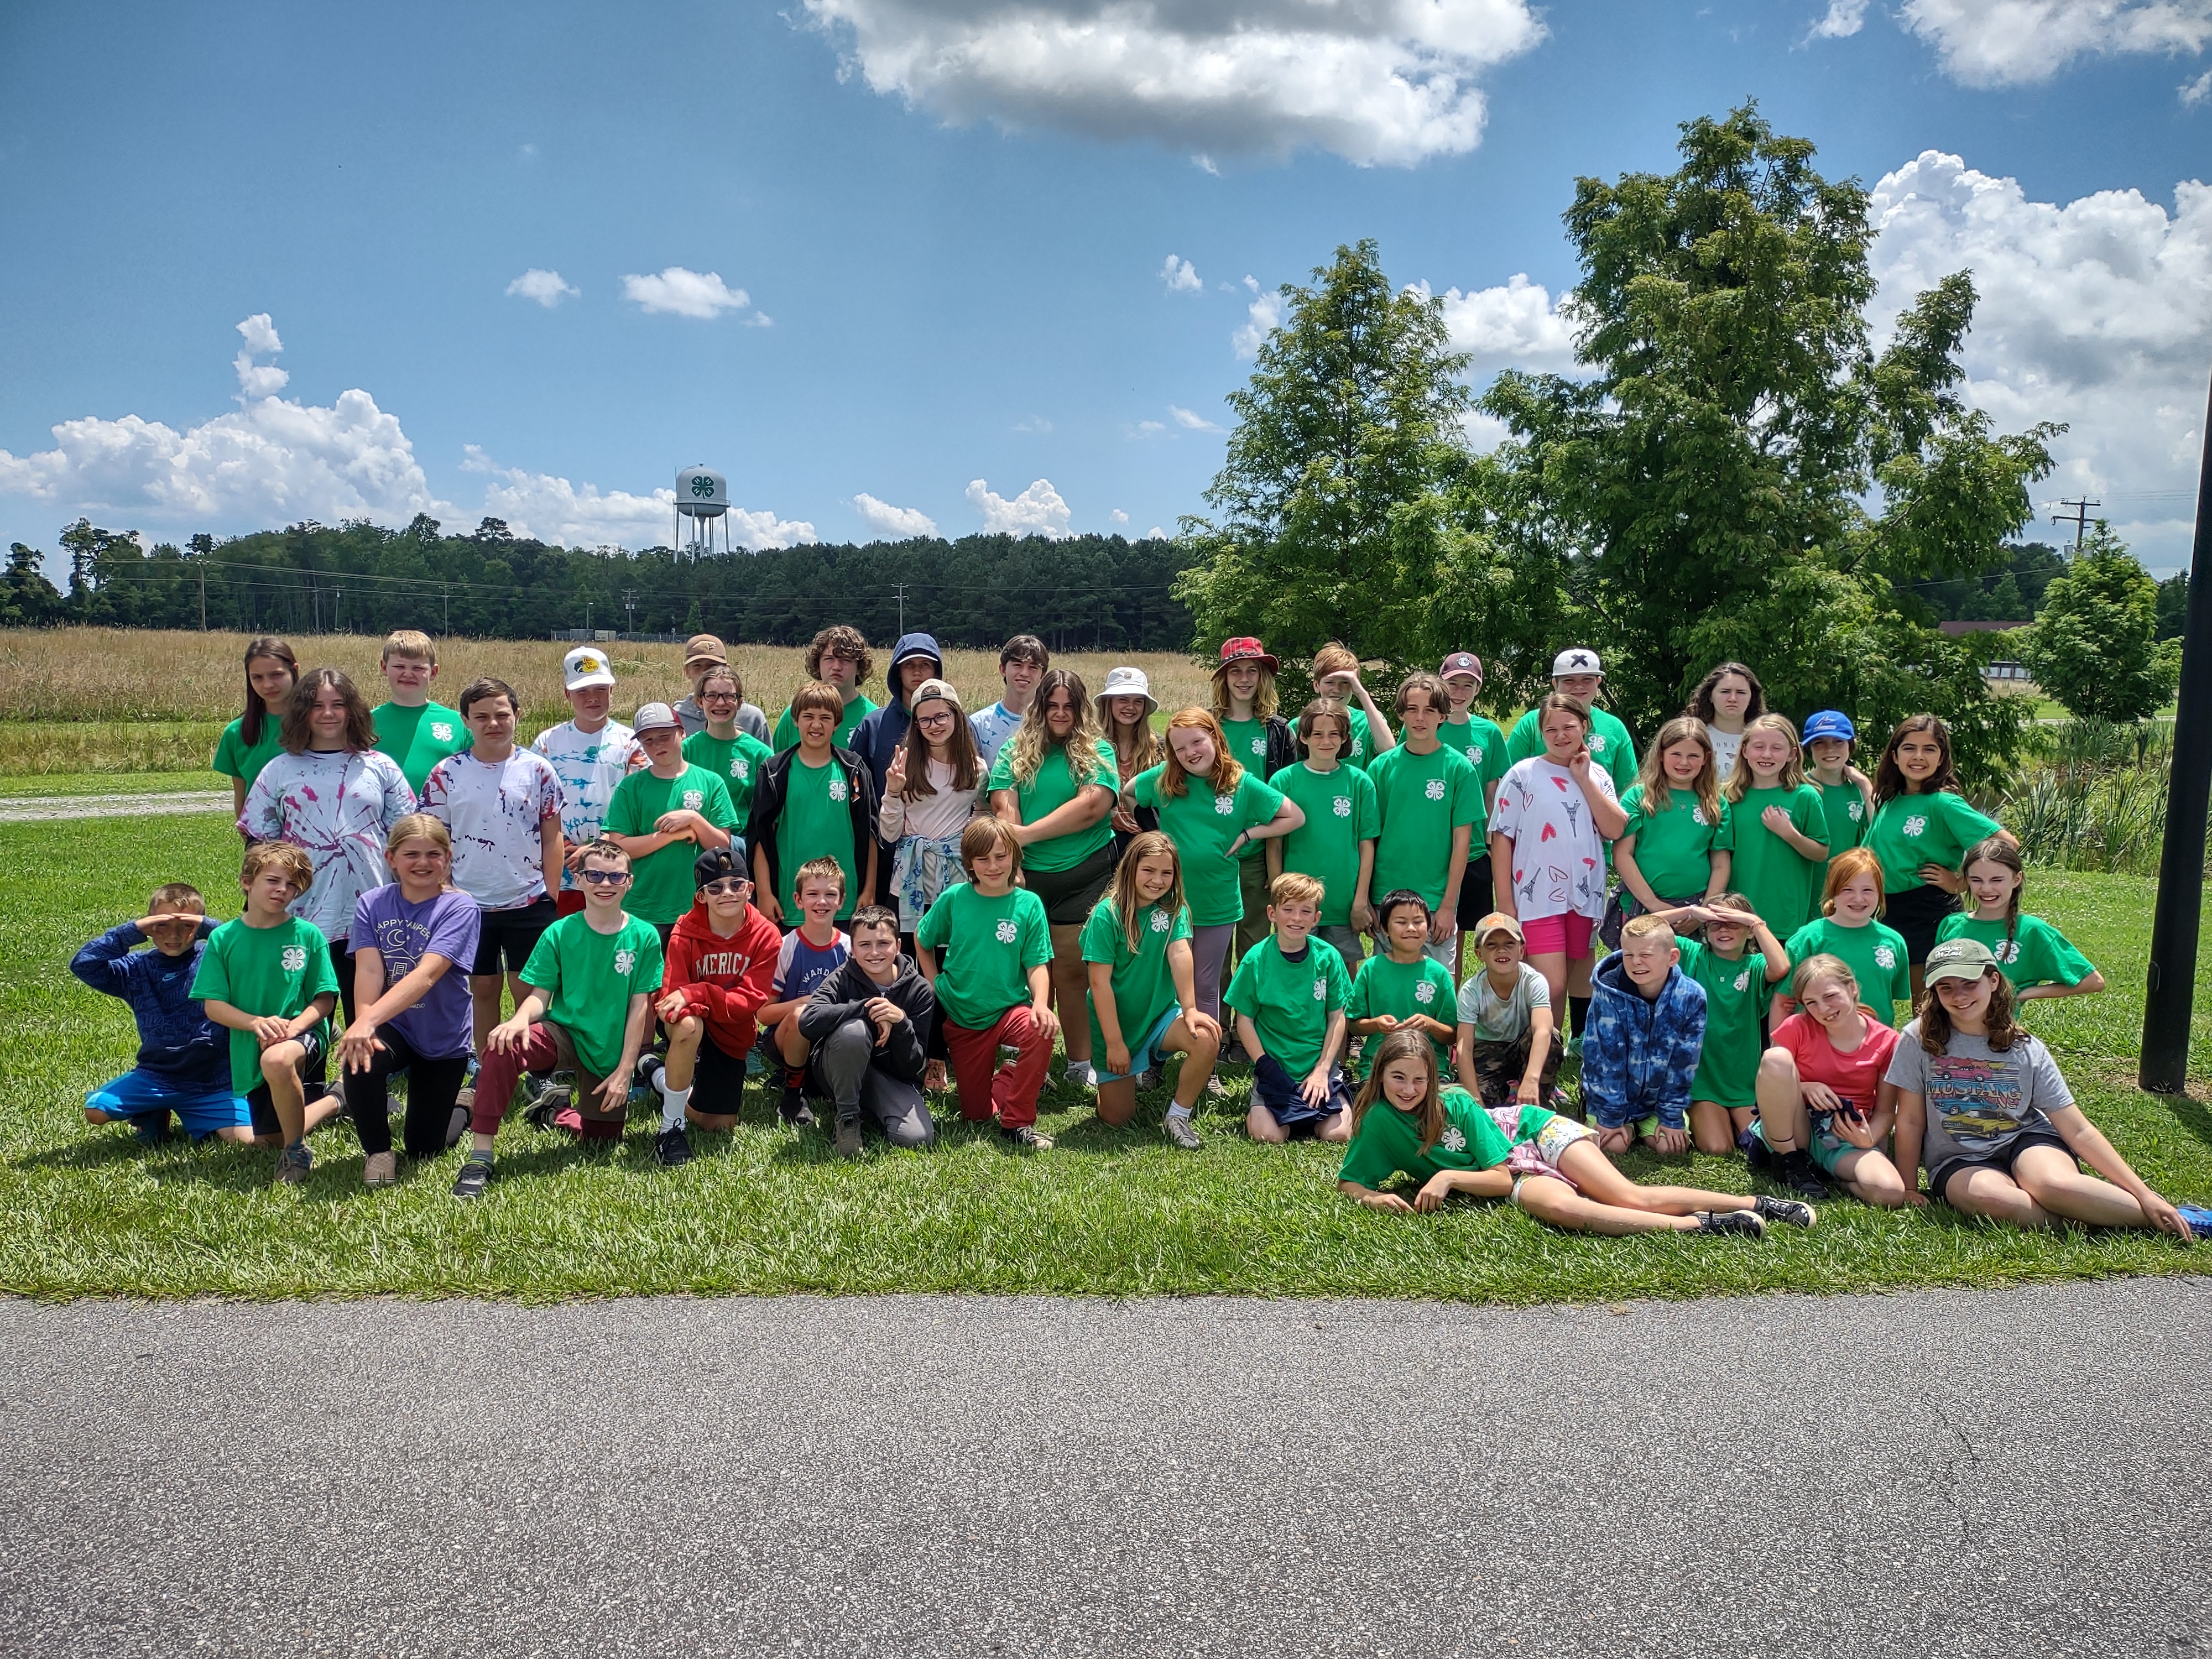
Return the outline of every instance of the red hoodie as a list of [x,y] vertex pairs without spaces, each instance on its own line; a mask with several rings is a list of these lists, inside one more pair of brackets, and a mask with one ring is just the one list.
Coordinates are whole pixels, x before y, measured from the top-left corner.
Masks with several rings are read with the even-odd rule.
[[685,998],[685,1012],[702,1017],[716,1048],[733,1059],[745,1058],[757,1038],[758,1011],[769,1001],[781,939],[780,929],[749,903],[735,935],[726,938],[714,933],[702,900],[675,924],[665,952],[664,991],[681,991]]

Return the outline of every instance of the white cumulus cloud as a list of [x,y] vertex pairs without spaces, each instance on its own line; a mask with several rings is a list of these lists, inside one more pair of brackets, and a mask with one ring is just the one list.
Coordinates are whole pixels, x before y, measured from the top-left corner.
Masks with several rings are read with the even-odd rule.
[[[1574,368],[1573,328],[1560,307],[1566,296],[1555,302],[1544,285],[1532,283],[1525,273],[1516,273],[1505,284],[1473,290],[1448,289],[1443,296],[1443,315],[1453,349],[1472,355],[1471,371],[1478,379],[1510,367],[1537,373],[1571,373]],[[1426,293],[1425,283],[1415,287]]]
[[1039,477],[1011,500],[989,490],[984,479],[971,480],[965,491],[965,499],[981,514],[984,532],[1018,535],[1040,534],[1056,539],[1070,534],[1071,508],[1048,479]]
[[[505,520],[516,535],[570,545],[668,546],[675,533],[674,489],[662,487],[645,495],[621,490],[602,492],[588,483],[579,488],[565,477],[497,465],[477,445],[465,446],[465,469],[489,475],[483,512]],[[732,541],[753,550],[785,548],[819,539],[811,522],[785,520],[769,511],[750,511],[733,504],[726,516]]]
[[580,296],[580,289],[567,283],[557,271],[532,267],[512,281],[504,290],[507,295],[521,297],[534,301],[549,309],[555,307],[565,298]]
[[853,497],[853,505],[872,529],[901,538],[936,536],[938,528],[934,520],[918,508],[896,507],[862,491]]
[[2209,70],[2182,85],[2178,91],[2180,100],[2185,107],[2194,107],[2203,103],[2212,95],[2212,70]]
[[848,48],[848,63],[872,88],[957,125],[988,118],[1009,127],[1048,126],[1106,138],[1142,137],[1211,156],[1323,149],[1359,165],[1413,165],[1432,155],[1463,154],[1479,143],[1486,114],[1479,80],[1484,71],[1534,46],[1546,30],[1525,0],[805,0],[812,21]]
[[1177,425],[1188,430],[1216,433],[1224,431],[1224,428],[1190,410],[1171,404],[1168,406],[1170,414]]
[[257,365],[252,360],[258,356],[279,354],[283,349],[269,313],[253,314],[235,325],[244,342],[234,362],[243,398],[254,398],[273,396],[289,384],[289,373],[273,365]]
[[750,307],[750,297],[744,290],[730,289],[717,272],[698,273],[680,266],[670,266],[655,275],[625,275],[622,279],[624,296],[648,313],[665,313],[709,320],[728,311],[743,311]]
[[2194,180],[2178,184],[2173,213],[2134,190],[2098,191],[2063,204],[2029,201],[2018,182],[1969,169],[1960,157],[1930,150],[1881,179],[1872,193],[1873,268],[1881,284],[1875,320],[1882,331],[1914,295],[1954,270],[1971,270],[1980,297],[1964,354],[1971,398],[2008,431],[2047,418],[2070,425],[2052,447],[2061,464],[2038,497],[2101,496],[2104,513],[2154,566],[2185,558],[2205,409],[2204,364],[2212,356],[2212,187]]
[[1167,257],[1159,276],[1170,293],[1198,293],[1203,291],[1204,283],[1191,262],[1170,252]]
[[1279,293],[1258,294],[1249,304],[1247,322],[1232,332],[1231,345],[1237,356],[1248,360],[1255,358],[1268,337],[1281,322],[1286,312],[1286,301]]
[[2195,53],[2212,40],[2212,0],[1906,0],[1899,15],[1907,29],[1936,46],[1943,72],[1967,85],[1996,87],[2045,82],[2078,56],[2123,53]]
[[1115,508],[1111,510],[1109,516],[1112,521],[1118,525],[1127,525],[1129,521],[1129,515],[1122,509]]
[[1832,0],[1826,14],[1811,27],[1810,38],[1844,39],[1857,34],[1863,27],[1869,0]]

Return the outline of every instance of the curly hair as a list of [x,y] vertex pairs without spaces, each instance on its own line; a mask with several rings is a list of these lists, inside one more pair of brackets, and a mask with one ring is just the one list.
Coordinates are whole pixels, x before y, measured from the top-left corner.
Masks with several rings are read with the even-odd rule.
[[[1032,785],[1048,754],[1056,749],[1063,749],[1072,780],[1078,789],[1092,782],[1100,768],[1097,750],[1100,739],[1091,702],[1083,678],[1072,670],[1051,668],[1042,678],[1019,726],[1006,744],[1010,769],[1018,786]],[[1051,735],[1046,709],[1054,694],[1064,690],[1070,694],[1074,720],[1065,742]]]
[[281,745],[292,755],[304,754],[312,745],[311,717],[319,696],[325,689],[336,690],[343,701],[347,719],[344,748],[354,752],[365,752],[376,747],[376,732],[369,707],[349,676],[337,668],[322,667],[310,671],[298,680],[280,726]]
[[[1990,999],[1984,1018],[1984,1039],[1991,1049],[2002,1054],[2032,1035],[2014,1022],[2014,999],[2011,985],[1998,968],[1992,966],[1984,970],[1984,977],[1991,982]],[[1936,982],[1928,984],[1915,1006],[1922,1047],[1927,1054],[1943,1056],[1955,1030],[1949,1012],[1937,994]]]
[[1179,711],[1168,720],[1164,769],[1157,788],[1163,799],[1180,799],[1186,792],[1188,774],[1173,748],[1171,735],[1178,728],[1204,732],[1212,743],[1216,759],[1206,780],[1215,796],[1232,796],[1239,787],[1245,769],[1230,755],[1225,736],[1214,713],[1194,705]]
[[805,672],[810,680],[821,680],[820,665],[824,654],[833,654],[852,659],[857,664],[855,684],[865,684],[872,678],[873,665],[872,653],[867,642],[859,630],[848,625],[838,624],[822,629],[814,637],[806,649],[805,659]]

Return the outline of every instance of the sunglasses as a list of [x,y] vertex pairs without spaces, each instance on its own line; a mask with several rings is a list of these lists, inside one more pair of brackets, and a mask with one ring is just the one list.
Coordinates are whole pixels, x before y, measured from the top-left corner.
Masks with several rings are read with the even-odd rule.
[[742,893],[746,884],[744,879],[737,878],[723,878],[705,884],[701,890],[710,896],[737,895]]
[[586,869],[577,872],[579,879],[583,883],[592,886],[617,885],[628,882],[631,878],[629,871],[617,871]]

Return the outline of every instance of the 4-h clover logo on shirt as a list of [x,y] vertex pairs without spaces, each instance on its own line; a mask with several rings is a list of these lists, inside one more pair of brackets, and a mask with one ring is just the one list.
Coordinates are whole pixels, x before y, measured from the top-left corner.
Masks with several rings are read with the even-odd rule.
[[1228,816],[1234,809],[1234,797],[1218,795],[1214,797],[1213,809],[1218,816]]
[[1847,811],[1850,819],[1855,823],[1862,819],[1863,813],[1863,800],[1855,799],[1849,804]]
[[300,972],[306,966],[307,954],[303,947],[297,945],[289,945],[283,950],[281,959],[282,969],[288,973]]
[[741,782],[748,780],[750,770],[749,762],[743,757],[732,756],[730,764],[730,775]]
[[613,965],[617,975],[626,977],[630,975],[635,964],[636,954],[635,949],[621,948],[615,954]]
[[1750,969],[1747,967],[1738,974],[1734,982],[1733,988],[1735,992],[1741,994],[1748,990],[1750,983]]
[[1415,988],[1414,995],[1417,1002],[1425,1005],[1431,1003],[1434,1000],[1436,988],[1432,981],[1424,979]]
[[1886,970],[1893,969],[1896,964],[1894,950],[1886,943],[1875,946],[1873,951],[1873,958],[1877,965]]
[[1588,737],[1588,746],[1593,755],[1600,755],[1603,753],[1607,746],[1607,738],[1602,734],[1593,732]]
[[1700,827],[1710,827],[1710,822],[1701,805],[1692,807],[1691,815],[1692,822]]
[[453,741],[454,732],[451,722],[436,721],[432,723],[431,731],[434,740],[442,743]]
[[1352,814],[1352,802],[1347,796],[1335,796],[1332,801],[1332,811],[1334,816],[1340,818],[1348,818]]
[[1003,918],[997,922],[995,932],[997,940],[1006,945],[1014,943],[1018,936],[1018,926],[1012,918]]
[[1906,817],[1902,826],[1902,833],[1908,836],[1917,837],[1923,834],[1929,820],[1925,815],[1916,814]]
[[685,790],[683,794],[683,804],[685,810],[697,811],[703,806],[703,790]]
[[1252,738],[1249,744],[1250,752],[1256,757],[1264,757],[1267,746],[1265,734]]
[[1438,778],[1433,778],[1427,781],[1425,785],[1425,796],[1431,800],[1441,800],[1444,799],[1445,792],[1444,780]]
[[1316,977],[1313,985],[1313,998],[1316,1000],[1325,1000],[1327,991],[1327,982],[1325,977]]
[[1164,911],[1156,907],[1152,910],[1149,925],[1151,931],[1156,933],[1166,933],[1170,928],[1170,920]]
[[1456,1125],[1449,1125],[1440,1137],[1438,1144],[1446,1149],[1455,1152],[1465,1152],[1467,1145],[1465,1134]]
[[848,793],[846,780],[842,775],[831,777],[828,784],[828,798],[833,802],[842,803],[847,800]]
[[2006,941],[1993,952],[1996,961],[2005,963],[2014,963],[2019,960],[2021,948],[2019,940]]
[[1482,763],[1484,753],[1483,746],[1479,744],[1469,744],[1464,746],[1465,757],[1474,765],[1480,767]]

